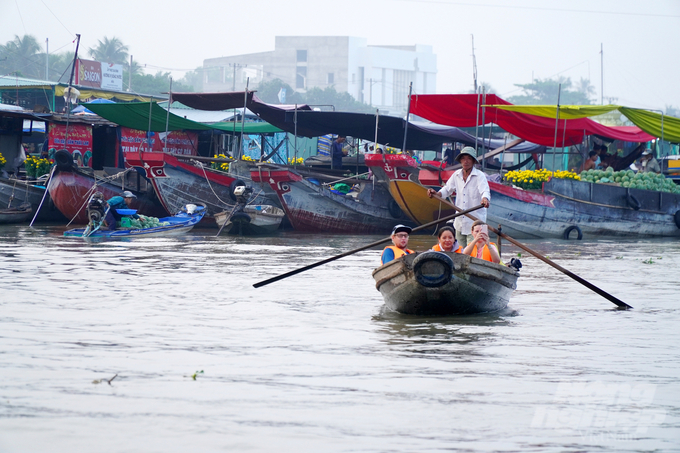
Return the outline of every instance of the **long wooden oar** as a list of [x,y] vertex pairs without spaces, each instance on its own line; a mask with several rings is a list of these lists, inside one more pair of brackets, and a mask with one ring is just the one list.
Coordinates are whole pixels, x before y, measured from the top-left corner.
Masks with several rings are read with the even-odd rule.
[[[294,270],[260,282],[255,283],[253,287],[258,288],[311,269],[327,263],[353,254],[382,244],[391,241],[391,236],[347,252],[326,259]],[[466,215],[469,213],[484,207],[481,204],[470,209],[453,214],[417,227],[412,229],[412,233],[421,230],[426,229],[455,218],[462,215]]]
[[[499,236],[503,238],[547,264],[558,270],[574,280],[585,286],[591,290],[615,304],[621,309],[631,309],[633,307],[587,281],[579,276],[564,268],[519,242],[489,225],[488,224],[488,229],[492,231]],[[452,203],[447,200],[442,199],[442,201],[452,207],[460,213],[458,214],[464,214],[472,220],[477,220],[477,218],[472,215],[467,213],[467,211],[463,211]]]

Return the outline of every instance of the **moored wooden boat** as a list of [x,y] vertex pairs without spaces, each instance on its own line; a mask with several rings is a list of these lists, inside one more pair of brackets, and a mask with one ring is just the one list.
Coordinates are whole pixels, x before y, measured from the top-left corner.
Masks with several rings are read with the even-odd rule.
[[374,270],[372,274],[388,308],[399,313],[418,315],[451,315],[481,313],[497,311],[506,308],[511,295],[516,288],[519,272],[514,268],[455,253],[431,251],[407,255],[387,263]]
[[291,224],[297,231],[350,234],[381,234],[389,232],[396,223],[410,223],[387,192],[381,186],[373,186],[370,181],[357,182],[359,191],[351,195],[336,192],[314,177],[304,177],[298,172],[286,167],[266,164],[251,170],[252,181],[268,183],[277,194]]
[[5,224],[22,223],[28,221],[32,216],[33,212],[31,208],[30,204],[23,204],[15,208],[0,209],[0,224]]
[[9,208],[16,207],[28,203],[33,211],[33,215],[38,212],[37,221],[62,221],[66,220],[64,216],[55,206],[49,194],[45,194],[46,190],[44,181],[30,181],[0,177],[0,207]]
[[488,223],[501,223],[505,232],[515,237],[560,238],[579,237],[592,238],[602,236],[680,236],[680,194],[628,188],[612,185],[593,183],[569,179],[553,178],[543,184],[542,190],[522,190],[505,185],[490,182],[491,196],[491,206],[487,215]]
[[368,167],[373,173],[377,184],[386,187],[400,209],[417,225],[424,224],[455,213],[455,210],[436,198],[427,197],[426,189],[418,182],[419,169],[416,160],[406,155],[367,154],[364,159]]
[[247,205],[237,212],[223,211],[215,215],[215,221],[227,234],[250,235],[264,235],[274,233],[279,227],[282,221],[285,216],[285,212],[281,209],[270,205]]

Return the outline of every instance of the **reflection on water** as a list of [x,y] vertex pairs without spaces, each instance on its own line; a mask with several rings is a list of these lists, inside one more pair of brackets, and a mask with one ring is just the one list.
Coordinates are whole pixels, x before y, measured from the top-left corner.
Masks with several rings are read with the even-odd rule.
[[378,327],[377,332],[384,334],[383,342],[396,346],[402,354],[435,354],[446,360],[460,355],[464,361],[466,356],[478,353],[477,346],[482,347],[493,342],[497,329],[511,325],[511,318],[518,315],[517,311],[507,308],[500,312],[460,316],[438,317],[424,317],[400,314],[392,311],[383,305],[378,314],[373,317],[373,321]]
[[[372,242],[380,237],[308,235],[289,232],[268,238],[214,237],[215,230],[197,230],[185,236],[92,243],[62,236],[64,226],[11,226],[0,226],[0,451],[120,451],[468,451],[673,451],[680,431],[680,368],[677,276],[680,269],[680,242],[672,240],[529,241],[529,246],[636,308],[629,311],[615,310],[613,304],[534,258],[505,244],[504,260],[522,253],[523,270],[508,309],[499,313],[451,317],[409,317],[386,310],[370,273],[378,264],[380,248],[355,254],[256,290],[251,284]],[[411,248],[427,249],[436,241],[420,235],[411,241]]]

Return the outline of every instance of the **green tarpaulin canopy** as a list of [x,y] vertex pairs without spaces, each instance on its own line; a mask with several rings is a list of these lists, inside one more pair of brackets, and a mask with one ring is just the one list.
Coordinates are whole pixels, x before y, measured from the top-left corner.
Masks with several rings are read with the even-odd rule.
[[[243,126],[243,134],[270,134],[284,131],[266,122],[246,122]],[[211,126],[216,129],[231,133],[235,132],[238,135],[241,131],[241,125],[240,121],[235,124],[232,122],[221,122],[212,124]]]
[[[143,131],[164,132],[167,124],[167,130],[171,131],[178,130],[219,130],[230,133],[239,133],[243,130],[243,134],[264,134],[282,132],[282,130],[264,122],[246,122],[241,129],[241,123],[225,122],[210,125],[189,120],[168,112],[155,103],[124,103],[109,104],[87,103],[83,106],[101,117],[121,126]],[[151,122],[148,121],[151,115]]]

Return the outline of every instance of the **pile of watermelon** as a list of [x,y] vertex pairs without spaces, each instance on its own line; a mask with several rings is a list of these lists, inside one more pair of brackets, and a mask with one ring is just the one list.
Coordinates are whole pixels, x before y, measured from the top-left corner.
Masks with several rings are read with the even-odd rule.
[[680,186],[675,184],[672,180],[665,178],[663,174],[649,173],[636,173],[631,170],[624,170],[615,172],[612,167],[608,167],[607,170],[589,170],[585,171],[580,174],[580,180],[593,183],[605,183],[616,184],[623,187],[630,188],[654,191],[659,191],[673,193],[680,193]]

